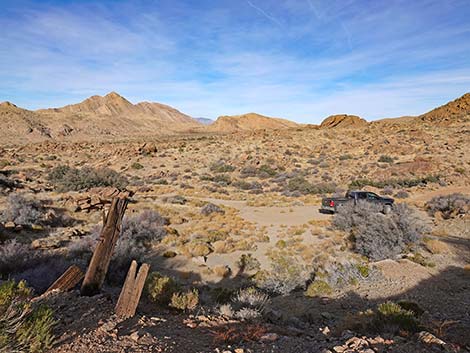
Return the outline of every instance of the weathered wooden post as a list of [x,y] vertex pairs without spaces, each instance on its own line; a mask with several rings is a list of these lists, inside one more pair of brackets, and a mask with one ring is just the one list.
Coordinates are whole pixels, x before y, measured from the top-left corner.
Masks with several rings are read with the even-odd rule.
[[137,262],[133,260],[130,267],[124,284],[119,297],[115,310],[117,317],[123,320],[133,317],[136,311],[149,270],[149,265],[145,263],[141,266],[136,277],[137,267]]
[[75,287],[83,278],[84,274],[80,268],[76,265],[72,265],[47,289],[46,293],[54,290],[63,291],[67,291]]
[[95,249],[84,279],[81,289],[81,295],[91,296],[99,293],[104,282],[115,246],[121,230],[122,221],[128,202],[127,198],[123,198],[115,197],[112,201],[109,211],[103,218],[103,226],[98,243]]

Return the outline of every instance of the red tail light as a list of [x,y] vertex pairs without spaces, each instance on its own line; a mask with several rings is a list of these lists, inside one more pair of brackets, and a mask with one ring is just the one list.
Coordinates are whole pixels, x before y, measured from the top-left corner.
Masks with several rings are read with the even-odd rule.
[[332,200],[331,200],[329,205],[330,207],[334,207],[335,205],[334,201]]

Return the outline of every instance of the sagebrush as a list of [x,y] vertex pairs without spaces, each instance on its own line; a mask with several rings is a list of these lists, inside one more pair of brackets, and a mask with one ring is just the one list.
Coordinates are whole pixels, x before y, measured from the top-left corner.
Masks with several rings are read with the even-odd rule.
[[416,210],[404,204],[396,204],[390,214],[386,215],[382,213],[382,206],[373,204],[366,202],[358,202],[356,205],[352,204],[347,204],[340,208],[333,219],[333,225],[338,229],[348,232],[353,238],[355,250],[360,254],[365,256],[374,261],[390,258],[394,258],[405,250],[414,246],[418,245],[423,234],[429,233],[429,227],[426,221],[420,216]]

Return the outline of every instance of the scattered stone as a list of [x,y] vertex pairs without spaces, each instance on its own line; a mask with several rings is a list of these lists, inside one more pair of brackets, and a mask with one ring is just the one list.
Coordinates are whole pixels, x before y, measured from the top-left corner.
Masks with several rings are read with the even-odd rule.
[[418,333],[418,340],[426,344],[437,345],[442,346],[446,345],[446,342],[438,338],[432,334],[426,331],[422,331]]
[[264,342],[273,342],[277,340],[278,340],[279,337],[278,334],[274,333],[268,333],[261,336],[260,340]]

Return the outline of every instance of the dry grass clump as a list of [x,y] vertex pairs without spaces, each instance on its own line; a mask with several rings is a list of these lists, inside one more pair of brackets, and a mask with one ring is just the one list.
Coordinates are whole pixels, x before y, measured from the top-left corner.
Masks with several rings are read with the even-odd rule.
[[424,242],[427,250],[431,252],[433,254],[440,254],[449,253],[450,249],[449,245],[446,243],[442,241],[435,239],[430,239]]
[[333,293],[331,286],[326,282],[322,280],[316,280],[311,283],[308,286],[305,292],[304,291],[304,295],[309,297],[322,296],[329,295]]
[[176,309],[183,311],[192,311],[196,308],[199,303],[199,293],[197,289],[192,289],[192,290],[185,292],[173,293],[169,306]]

